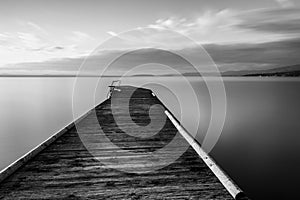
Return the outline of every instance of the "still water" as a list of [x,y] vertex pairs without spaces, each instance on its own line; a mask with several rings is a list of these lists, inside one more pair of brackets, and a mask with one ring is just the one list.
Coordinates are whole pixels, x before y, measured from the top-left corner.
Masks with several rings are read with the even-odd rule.
[[[252,199],[290,199],[298,194],[300,175],[299,169],[300,165],[300,80],[293,78],[224,78],[227,100],[226,104],[227,112],[224,127],[220,137],[210,154],[216,161]],[[73,120],[72,100],[73,88],[75,78],[0,78],[0,85],[0,169],[4,168],[69,123]],[[199,130],[196,138],[201,142],[207,130],[211,114],[211,103],[209,93],[205,83],[202,79],[193,77],[190,81],[199,102],[200,118]],[[190,119],[195,119],[195,106],[187,93],[185,99],[176,100],[177,94],[173,94],[165,88],[150,84],[146,87],[151,88],[168,108],[180,119],[180,106],[182,110],[188,110]],[[106,98],[107,86],[111,80],[107,79],[98,86],[95,96],[95,102],[101,102]],[[124,84],[139,85],[148,78],[134,78],[125,79]],[[179,80],[173,77],[162,79],[176,88],[181,88],[182,84]],[[76,99],[81,102],[81,112],[85,111],[92,106],[85,103],[86,94],[82,94]],[[189,130],[194,130],[188,119],[184,126]],[[155,78],[150,79],[155,83]],[[182,89],[182,94],[187,91]],[[76,118],[80,113],[75,113]]]

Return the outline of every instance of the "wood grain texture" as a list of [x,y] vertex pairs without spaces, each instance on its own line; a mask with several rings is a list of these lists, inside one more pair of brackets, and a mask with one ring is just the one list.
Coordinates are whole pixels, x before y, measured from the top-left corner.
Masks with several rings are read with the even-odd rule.
[[[187,144],[184,138],[177,133],[177,129],[165,115],[163,110],[151,110],[151,120],[149,116],[149,111],[152,106],[157,104],[163,106],[150,90],[125,86],[120,86],[121,91],[113,93],[112,97],[118,104],[111,105],[112,100],[108,99],[96,107],[94,113],[97,118],[97,125],[93,119],[93,111],[77,124],[83,131],[77,132],[78,128],[73,127],[20,168],[12,175],[3,181],[0,186],[0,199],[221,199],[233,199],[228,192],[205,164],[194,150],[190,147],[176,160],[171,164],[160,169],[145,173],[127,173],[126,169],[134,169],[138,171],[150,169],[154,166],[165,165],[160,160],[154,159],[148,164],[150,154],[161,149],[174,140],[177,146],[165,151],[162,157],[169,158],[183,145]],[[144,129],[151,121],[164,122],[162,129],[157,133],[153,133],[148,129]],[[99,137],[99,126],[105,135],[115,146],[111,146]],[[125,119],[126,109],[130,110],[130,116],[134,124],[130,123]],[[89,141],[88,148],[82,143],[82,137]],[[141,134],[150,137],[136,137],[131,134],[137,135]],[[131,97],[128,108],[126,101],[127,97]],[[124,130],[130,130],[130,136]],[[136,125],[141,127],[136,129]],[[114,112],[113,116],[112,105]]]

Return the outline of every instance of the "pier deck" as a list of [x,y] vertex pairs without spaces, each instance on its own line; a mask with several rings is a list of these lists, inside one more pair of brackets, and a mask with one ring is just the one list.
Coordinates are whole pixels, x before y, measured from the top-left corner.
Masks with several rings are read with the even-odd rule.
[[[153,95],[151,90],[126,86],[121,86],[117,91],[113,93],[111,98],[98,105],[95,109],[78,122],[77,127],[80,127],[80,134],[74,126],[70,126],[64,134],[31,158],[0,183],[0,199],[124,199],[217,199],[224,200],[233,198],[191,146],[182,155],[171,164],[160,169],[152,171],[150,170],[163,164],[161,160],[153,159],[150,164],[144,161],[152,153],[162,148],[175,138],[176,145],[161,155],[167,158],[177,150],[176,146],[184,145],[188,142],[178,133],[176,128],[163,112],[155,111],[151,113],[152,120],[164,121],[163,127],[158,133],[153,135],[152,131],[143,132],[143,127],[150,123],[149,112],[150,106],[156,104],[163,106],[157,97]],[[104,134],[116,146],[112,147],[105,143],[99,145],[101,138],[97,140],[97,135],[99,131],[99,124]],[[124,120],[128,107],[125,96],[134,92],[130,100],[129,110],[131,118],[135,123],[134,125]],[[116,99],[117,105],[112,105],[112,99]],[[125,133],[124,129],[132,131],[130,135]],[[94,114],[97,118],[97,123],[92,119]],[[134,137],[140,134],[145,137]],[[118,153],[125,150],[126,154]],[[116,106],[113,113],[112,106]],[[142,127],[137,130],[135,126]],[[148,173],[140,173],[148,170]],[[86,145],[82,144],[84,139]],[[139,173],[131,173],[135,171]]]

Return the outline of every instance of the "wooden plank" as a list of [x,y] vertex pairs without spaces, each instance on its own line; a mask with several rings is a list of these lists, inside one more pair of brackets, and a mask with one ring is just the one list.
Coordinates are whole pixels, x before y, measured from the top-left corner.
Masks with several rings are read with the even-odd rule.
[[218,166],[214,160],[203,150],[197,140],[194,139],[192,135],[185,130],[180,124],[176,118],[168,111],[166,110],[165,112],[168,117],[177,129],[182,135],[189,143],[202,159],[224,186],[235,199],[245,199],[247,198],[244,193],[232,179],[222,170],[220,166]]
[[[154,113],[154,119],[159,121],[166,120],[164,126],[157,134],[147,138],[132,137],[121,130],[125,128],[135,134],[153,134],[144,131],[142,128],[134,129],[137,124],[141,127],[149,123],[149,109],[151,105],[159,104],[163,106],[156,96],[150,90],[126,86],[120,88],[121,92],[113,93],[111,98],[117,98],[120,104],[116,105],[118,118],[123,119],[126,100],[125,98],[134,91],[130,101],[131,117],[137,123],[133,125],[123,120],[119,127],[113,119],[111,105],[111,99],[105,101],[96,107],[95,111],[98,121],[93,122],[91,112],[80,121],[79,125],[83,126],[84,133],[78,133],[75,127],[69,128],[64,134],[34,156],[3,181],[0,186],[0,199],[223,199],[233,199],[230,194],[218,179],[206,165],[192,147],[188,148],[180,157],[167,167],[160,161],[154,160],[150,163],[145,161],[145,158],[149,159],[150,154],[162,148],[175,138],[177,146],[165,151],[162,156],[166,159],[176,153],[181,145],[188,144],[184,137],[177,133],[177,129],[169,119],[162,113]],[[93,124],[99,123],[104,133],[117,148],[111,147],[96,137],[98,133],[97,124]],[[126,173],[127,168],[139,170],[161,165],[165,167],[148,173]],[[88,150],[81,140],[82,136],[87,137],[90,149]],[[126,150],[128,154],[122,154],[122,150]]]

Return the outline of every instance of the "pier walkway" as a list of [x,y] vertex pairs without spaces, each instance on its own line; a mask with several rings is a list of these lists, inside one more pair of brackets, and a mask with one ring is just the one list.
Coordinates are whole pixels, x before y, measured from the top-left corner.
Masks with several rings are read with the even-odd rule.
[[[162,109],[150,109],[151,105],[160,105],[164,107],[157,97],[149,89],[121,86],[113,89],[111,97],[100,104],[91,112],[78,121],[77,125],[80,129],[80,134],[73,123],[69,126],[3,171],[0,177],[0,199],[99,199],[130,199],[134,200],[143,199],[217,199],[221,200],[234,199],[217,177],[191,146],[177,159],[169,165],[165,166],[160,159],[149,158],[153,153],[162,149],[173,140],[176,145],[171,146],[159,156],[169,159],[182,145],[189,145],[187,140],[181,135]],[[143,130],[153,120],[164,124],[157,134],[148,129]],[[99,132],[99,127],[114,146],[107,144],[97,136]],[[130,94],[129,111],[133,123],[127,123],[128,111],[127,98]],[[239,199],[245,198],[239,195],[234,198]],[[92,120],[93,115],[97,117],[97,121]],[[149,110],[152,118],[149,117]],[[142,127],[137,130],[137,126]]]

